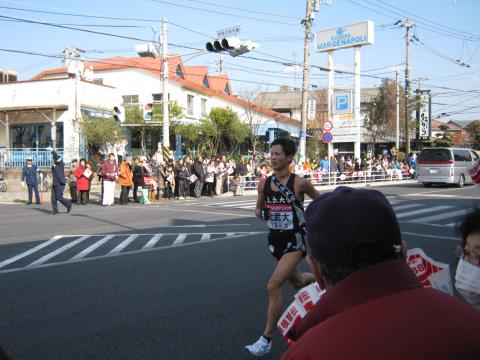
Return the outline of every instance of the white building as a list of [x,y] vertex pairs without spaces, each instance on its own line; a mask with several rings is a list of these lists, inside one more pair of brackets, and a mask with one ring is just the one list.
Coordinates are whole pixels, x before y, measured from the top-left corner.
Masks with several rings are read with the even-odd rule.
[[[238,114],[243,121],[253,118],[252,113],[257,124],[256,128],[258,135],[266,135],[268,130],[281,129],[298,138],[300,122],[259,105],[250,103],[233,96],[229,79],[226,75],[209,75],[206,66],[184,66],[180,55],[169,55],[169,77],[168,94],[169,100],[178,102],[183,109],[184,117],[178,120],[185,122],[198,121],[208,114],[213,107],[229,107]],[[91,79],[94,83],[114,87],[124,106],[143,104],[153,101],[161,103],[163,92],[161,79],[162,65],[161,59],[134,57],[136,58],[125,58],[120,56],[92,62],[85,62],[85,68],[94,71]],[[45,71],[35,76],[33,80],[66,78],[68,70],[64,67]],[[147,148],[156,148],[155,140],[147,144]]]
[[121,101],[118,97],[115,88],[78,79],[65,77],[63,78],[13,82],[0,85],[0,167],[10,166],[15,167],[23,165],[26,156],[33,156],[41,166],[48,166],[51,154],[45,148],[52,145],[60,149],[67,161],[82,154],[83,146],[79,132],[79,122],[82,116],[90,115],[111,117],[113,106]]

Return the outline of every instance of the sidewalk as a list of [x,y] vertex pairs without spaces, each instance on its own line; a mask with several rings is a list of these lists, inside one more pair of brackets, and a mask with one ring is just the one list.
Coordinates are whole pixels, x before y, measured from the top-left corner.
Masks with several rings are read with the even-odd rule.
[[[403,184],[411,184],[417,181],[413,179],[409,180],[390,181],[382,181],[367,183],[358,183],[330,185],[318,185],[314,187],[321,192],[332,190],[339,186],[360,187],[370,187],[387,186]],[[26,187],[25,190],[13,192],[14,191],[0,192],[0,204],[20,204],[28,202],[28,193]],[[100,189],[98,185],[92,187],[90,198],[91,201],[100,201]],[[50,203],[51,192],[44,192],[41,196],[43,195],[43,203]],[[257,194],[257,190],[244,190],[244,196]],[[217,197],[233,197],[233,192],[228,192],[220,195]],[[116,185],[115,198],[119,199],[120,187]],[[69,191],[68,193],[68,186],[64,193],[65,197],[70,198]],[[35,201],[34,197],[33,201]]]

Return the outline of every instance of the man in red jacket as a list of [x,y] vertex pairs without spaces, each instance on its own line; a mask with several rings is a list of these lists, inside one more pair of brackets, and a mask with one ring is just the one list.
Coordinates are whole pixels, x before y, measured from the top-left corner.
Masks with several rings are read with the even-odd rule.
[[[327,290],[315,306],[289,335],[295,342],[292,348],[283,356],[283,360],[326,359],[480,359],[480,313],[467,304],[432,288],[424,288],[404,261],[406,248],[402,242],[399,225],[393,210],[383,194],[375,190],[355,189],[342,186],[330,193],[322,195],[311,203],[306,212],[309,253],[307,260],[320,286]],[[350,219],[346,227],[343,219]]]

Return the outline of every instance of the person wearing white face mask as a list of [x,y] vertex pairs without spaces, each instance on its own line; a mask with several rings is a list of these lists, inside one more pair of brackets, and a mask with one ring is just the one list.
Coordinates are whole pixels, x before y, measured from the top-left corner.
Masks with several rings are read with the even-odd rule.
[[476,309],[480,311],[480,208],[477,207],[465,216],[458,225],[457,230],[461,235],[463,239],[462,246],[457,248],[457,254],[460,259],[457,268],[455,279],[455,287],[465,300]]

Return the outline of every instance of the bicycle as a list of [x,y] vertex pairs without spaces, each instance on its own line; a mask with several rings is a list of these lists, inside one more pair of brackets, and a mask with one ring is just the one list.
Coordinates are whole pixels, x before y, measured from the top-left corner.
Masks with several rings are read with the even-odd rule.
[[6,192],[7,190],[7,185],[6,181],[5,181],[2,179],[0,179],[0,192]]
[[52,179],[49,175],[48,173],[41,173],[41,191],[47,192],[51,189],[52,185]]

